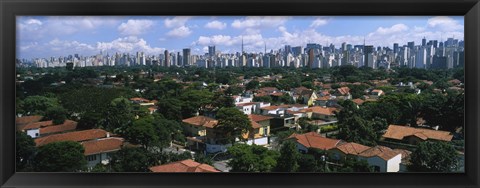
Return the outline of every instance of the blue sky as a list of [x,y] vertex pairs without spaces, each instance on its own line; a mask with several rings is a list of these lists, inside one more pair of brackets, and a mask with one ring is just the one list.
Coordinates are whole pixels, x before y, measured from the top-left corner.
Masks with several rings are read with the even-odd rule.
[[405,44],[410,41],[414,41],[418,45],[424,36],[427,40],[445,40],[449,37],[464,40],[464,18],[460,16],[359,16],[355,17],[347,16],[272,16],[260,17],[238,16],[192,16],[188,17],[162,16],[46,16],[17,16],[17,58],[46,58],[72,55],[77,53],[86,56],[97,54],[102,50],[112,54],[116,52],[125,53],[134,53],[142,51],[150,55],[158,55],[166,49],[173,52],[177,52],[184,48],[191,48],[193,54],[202,54],[206,52],[208,45],[215,45],[217,50],[228,53],[240,51],[243,37],[246,52],[263,52],[265,43],[268,51],[280,49],[287,44],[294,46],[304,46],[308,43],[318,43],[324,45],[331,43],[338,47],[344,42],[351,44],[363,44],[364,37],[367,45],[382,46],[393,46],[393,43]]

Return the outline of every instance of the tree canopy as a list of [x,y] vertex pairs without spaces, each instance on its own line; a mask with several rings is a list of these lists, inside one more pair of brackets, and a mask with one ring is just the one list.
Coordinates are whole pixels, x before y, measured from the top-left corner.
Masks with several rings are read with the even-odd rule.
[[63,141],[59,142],[53,142],[40,147],[36,156],[34,160],[34,170],[38,172],[76,172],[81,171],[86,169],[86,165],[87,163],[84,154],[84,148],[80,143],[71,141]]

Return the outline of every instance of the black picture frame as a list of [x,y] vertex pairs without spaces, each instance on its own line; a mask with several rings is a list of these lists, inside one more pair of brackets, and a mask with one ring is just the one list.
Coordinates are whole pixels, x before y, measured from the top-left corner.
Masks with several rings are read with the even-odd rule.
[[[379,187],[479,187],[479,139],[479,94],[480,32],[480,5],[479,0],[323,0],[203,0],[114,0],[0,0],[0,16],[1,22],[0,41],[0,83],[0,187],[215,187]],[[116,173],[106,174],[84,173],[15,173],[15,70],[15,33],[16,23],[14,18],[18,15],[359,15],[465,15],[465,76],[466,114],[465,173],[413,173],[351,174],[273,173],[260,174],[252,173],[213,173],[209,174],[175,173],[160,174],[146,173]]]

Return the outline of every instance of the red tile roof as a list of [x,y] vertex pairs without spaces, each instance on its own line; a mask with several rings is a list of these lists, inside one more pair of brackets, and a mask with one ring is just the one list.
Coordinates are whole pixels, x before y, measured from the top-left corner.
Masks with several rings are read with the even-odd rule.
[[17,117],[15,121],[16,121],[16,125],[18,126],[19,125],[24,125],[32,123],[39,122],[41,119],[42,121],[43,116],[33,115],[35,116],[27,116]]
[[423,140],[432,139],[432,140],[451,141],[453,137],[453,136],[450,132],[419,128],[415,128],[406,126],[394,125],[389,125],[389,126],[386,132],[383,136],[385,138],[395,139],[398,140],[402,140],[406,137],[410,136],[414,136],[419,138]]
[[273,119],[273,117],[260,115],[252,114],[248,115],[248,117],[253,121],[258,122],[268,120]]
[[100,129],[92,129],[88,130],[78,131],[60,134],[56,134],[38,138],[35,139],[36,146],[41,146],[49,143],[63,141],[73,141],[78,142],[96,139],[101,138],[103,138],[107,136],[107,131]]
[[357,155],[363,152],[368,149],[370,149],[370,147],[362,145],[357,143],[351,142],[347,143],[345,143],[338,146],[337,145],[337,149],[348,155],[350,154],[353,155]]
[[23,129],[20,130],[24,130],[37,129],[42,127],[46,127],[49,126],[53,124],[54,123],[50,120],[51,121],[42,121],[28,124],[21,128]]
[[323,150],[328,150],[337,147],[341,142],[341,140],[332,139],[324,137],[319,134],[315,132],[308,132],[310,133],[301,134],[297,134],[295,133],[288,137],[288,139],[294,139],[300,144],[308,148],[315,148]]
[[204,116],[197,116],[193,117],[182,120],[182,122],[199,127],[201,126],[213,128],[218,122],[217,120]]
[[349,93],[350,89],[347,87],[341,87],[337,89],[341,95],[345,95]]
[[45,127],[40,128],[40,134],[44,134],[57,133],[62,132],[75,130],[77,126],[77,122],[69,120],[64,120],[66,121],[62,124],[58,125],[52,125]]
[[366,150],[359,154],[359,156],[365,157],[368,158],[377,156],[385,160],[389,160],[394,157],[400,154],[400,153],[394,151],[390,148],[383,146],[376,146]]
[[364,103],[365,101],[361,99],[358,98],[356,99],[351,100],[358,105],[360,105]]
[[135,98],[130,98],[130,101],[135,101],[144,102],[146,103],[151,102],[147,99],[137,97]]
[[84,156],[96,154],[103,153],[105,153],[120,150],[122,145],[123,145],[123,138],[109,137],[111,138],[107,138],[96,140],[86,141],[81,143],[85,149]]
[[337,110],[336,108],[328,107],[325,108],[320,106],[316,106],[308,108],[305,110],[308,112],[317,113],[315,114],[330,115],[336,115],[333,113]]
[[188,160],[179,161],[166,164],[152,167],[148,168],[153,172],[220,172],[220,171],[213,167],[207,164],[201,164],[190,159],[186,159]]

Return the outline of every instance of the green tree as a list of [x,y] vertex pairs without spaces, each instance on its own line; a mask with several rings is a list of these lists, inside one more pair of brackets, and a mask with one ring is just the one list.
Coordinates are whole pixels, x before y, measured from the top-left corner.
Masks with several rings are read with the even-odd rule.
[[342,165],[341,167],[337,167],[336,171],[339,172],[373,172],[373,169],[371,168],[366,160],[357,159],[356,157],[352,156],[347,156],[347,158],[342,160],[340,163],[342,163]]
[[251,81],[246,84],[245,90],[258,89],[259,85],[260,85],[259,81],[255,80],[253,80]]
[[71,141],[63,141],[61,142],[56,142],[50,143],[40,147],[36,156],[34,160],[34,167],[35,171],[40,172],[75,172],[85,170],[87,163],[84,154],[84,150],[83,146],[79,143]]
[[113,154],[110,163],[111,167],[114,172],[148,172],[149,170],[148,168],[155,165],[158,165],[158,161],[154,159],[153,154],[149,152],[144,148],[137,148],[125,147]]
[[16,167],[17,171],[30,171],[32,161],[37,151],[34,140],[30,136],[23,132],[17,130],[16,135]]
[[231,171],[234,172],[271,172],[276,165],[276,158],[278,157],[278,153],[272,150],[268,150],[267,148],[261,146],[255,145],[237,144],[227,149],[229,154],[233,157],[228,163],[228,166],[232,168]]
[[234,143],[236,137],[237,138],[243,140],[242,134],[244,134],[248,132],[248,131],[252,126],[250,121],[247,115],[235,108],[231,107],[229,108],[221,108],[218,112],[216,116],[218,123],[215,129],[219,130],[224,133],[225,138],[225,142],[226,141],[230,143]]
[[411,163],[408,167],[409,171],[420,172],[452,172],[458,168],[457,153],[453,146],[448,143],[444,142],[423,142],[418,145],[418,147],[411,155],[410,163]]
[[300,153],[298,151],[295,143],[291,141],[288,141],[284,142],[280,150],[280,155],[277,161],[277,164],[275,168],[275,171],[280,172],[295,172],[298,170],[299,166],[298,161],[300,157]]
[[119,97],[121,98],[116,98],[112,100],[109,106],[109,111],[106,112],[106,116],[105,118],[104,125],[107,130],[112,131],[115,133],[122,134],[124,133],[126,129],[132,125],[134,119],[135,119],[131,102],[127,99],[123,97]]
[[133,122],[133,125],[127,128],[126,129],[124,134],[126,139],[130,142],[134,144],[140,144],[146,149],[150,148],[154,146],[159,146],[159,138],[156,132],[155,128],[153,124],[153,118],[143,118]]
[[158,104],[159,108],[158,107],[158,112],[163,115],[166,119],[175,120],[179,121],[182,120],[181,106],[183,106],[182,104],[183,102],[177,99],[173,98],[168,98],[166,99],[160,100]]
[[56,125],[63,124],[66,119],[67,119],[66,114],[67,113],[65,109],[63,107],[59,106],[52,106],[54,107],[50,107],[46,110],[44,119],[51,120],[52,120],[53,124]]
[[27,114],[28,115],[44,115],[48,108],[60,106],[59,105],[58,99],[54,98],[51,98],[43,96],[28,96],[23,102],[23,108]]

